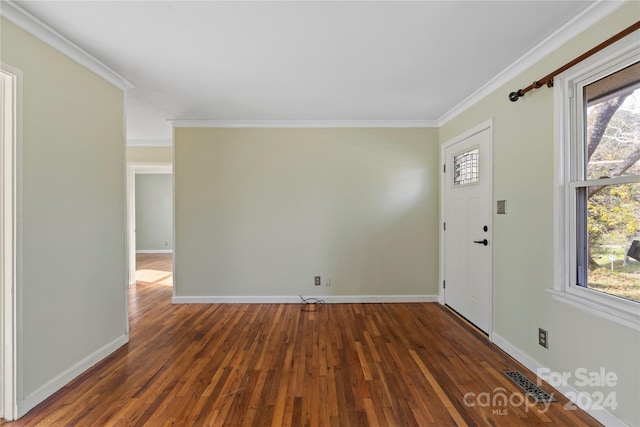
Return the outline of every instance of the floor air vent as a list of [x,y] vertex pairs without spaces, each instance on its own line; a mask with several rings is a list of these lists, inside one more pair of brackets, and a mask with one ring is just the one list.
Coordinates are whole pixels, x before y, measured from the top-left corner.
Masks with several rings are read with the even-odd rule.
[[535,383],[526,377],[521,373],[517,371],[505,371],[504,374],[530,397],[539,403],[544,402],[551,402],[556,401],[553,396],[543,390]]

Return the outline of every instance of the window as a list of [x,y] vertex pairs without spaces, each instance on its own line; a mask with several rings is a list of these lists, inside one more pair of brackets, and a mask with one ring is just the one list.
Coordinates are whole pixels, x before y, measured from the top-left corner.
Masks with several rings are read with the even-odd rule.
[[556,281],[553,292],[555,298],[640,330],[640,261],[634,249],[640,242],[640,227],[640,56],[637,52],[640,44],[637,40],[624,40],[581,63],[557,78],[555,83],[558,138],[556,157],[558,182],[556,242]]

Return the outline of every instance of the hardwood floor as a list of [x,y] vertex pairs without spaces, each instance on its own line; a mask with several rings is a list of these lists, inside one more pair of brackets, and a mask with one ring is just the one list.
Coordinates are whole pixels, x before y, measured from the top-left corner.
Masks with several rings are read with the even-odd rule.
[[[465,425],[516,426],[550,425],[557,426],[600,425],[581,410],[565,410],[566,399],[555,392],[558,401],[547,407],[529,402],[501,371],[518,369],[535,381],[535,377],[466,323],[438,304],[329,304],[314,312],[303,311],[295,304],[171,305],[171,255],[139,255],[139,268],[147,282],[140,280],[130,291],[130,342],[28,413],[23,419],[6,426],[156,426],[175,425],[184,426],[227,425],[250,426],[431,426]],[[504,407],[500,395],[512,403]],[[548,393],[554,389],[545,384]]]

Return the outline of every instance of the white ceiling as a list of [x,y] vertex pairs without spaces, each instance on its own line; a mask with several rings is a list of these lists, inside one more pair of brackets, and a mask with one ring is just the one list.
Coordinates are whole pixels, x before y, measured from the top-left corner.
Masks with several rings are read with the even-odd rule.
[[17,4],[133,83],[136,87],[127,92],[127,131],[129,140],[171,140],[171,129],[166,120],[315,121],[436,121],[471,94],[593,3],[589,1],[475,1],[257,1],[21,1]]

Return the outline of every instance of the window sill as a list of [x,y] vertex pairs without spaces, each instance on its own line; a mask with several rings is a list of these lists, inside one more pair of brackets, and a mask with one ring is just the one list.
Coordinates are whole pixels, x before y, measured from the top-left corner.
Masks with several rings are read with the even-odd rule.
[[569,291],[554,289],[546,289],[551,293],[554,300],[565,303],[594,315],[610,320],[638,331],[640,331],[640,308],[632,306],[624,301],[616,301],[604,295],[591,295],[596,291],[583,290],[578,291],[574,290]]

